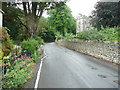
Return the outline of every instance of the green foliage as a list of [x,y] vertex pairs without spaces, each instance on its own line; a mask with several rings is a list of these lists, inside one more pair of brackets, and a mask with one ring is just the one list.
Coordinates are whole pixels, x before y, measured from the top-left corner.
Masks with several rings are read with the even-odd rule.
[[31,54],[35,54],[33,53],[38,49],[39,43],[37,40],[33,39],[29,39],[27,40],[23,40],[25,41],[21,42],[21,46],[23,50],[28,50]]
[[2,89],[7,88],[21,88],[24,83],[28,81],[27,80],[31,78],[30,75],[31,74],[33,69],[34,63],[32,63],[32,61],[27,59],[23,60],[19,59],[15,62],[17,64],[13,67],[15,68],[11,70],[7,70],[7,71],[6,75],[3,80],[4,85],[2,87],[4,88]]
[[34,61],[36,63],[38,59],[39,55],[40,57],[40,52],[36,51],[35,50],[34,54],[31,55],[33,59],[33,63]]
[[48,13],[50,17],[48,19],[49,28],[50,30],[54,30],[54,32],[60,32],[60,35],[61,33],[64,37],[67,31],[68,34],[69,33],[77,33],[75,32],[76,30],[76,22],[73,16],[72,16],[70,8],[63,2],[59,2],[61,3],[57,3],[55,8],[49,11]]
[[119,19],[120,13],[117,12],[120,12],[119,5],[118,3],[120,2],[98,2],[96,5],[95,9],[97,10],[93,11],[92,20],[92,25],[98,29],[100,30],[102,25],[105,29],[107,27],[111,27],[118,26],[120,24],[119,21]]
[[23,14],[22,10],[14,7],[12,6],[8,6],[7,7],[6,2],[1,3],[4,5],[2,5],[2,9],[5,13],[4,14],[4,20],[3,24],[5,28],[6,26],[9,30],[8,33],[9,33],[11,38],[14,40],[19,40],[19,38],[18,37],[22,28],[20,19],[23,18],[24,15]]
[[104,28],[99,31],[95,29],[91,30],[87,30],[82,32],[76,36],[77,39],[84,40],[88,40],[101,41],[118,41],[118,39],[120,36],[118,32],[119,32],[120,28],[116,27],[114,28]]
[[43,44],[44,43],[43,39],[39,36],[35,35],[37,36],[34,36],[34,39],[38,41],[39,45]]
[[39,33],[40,33],[48,28],[48,18],[42,17],[41,17],[39,21],[39,26],[38,27]]
[[2,32],[2,37],[0,39],[2,42],[2,48],[1,46],[0,50],[1,48],[4,54],[4,56],[8,56],[11,51],[13,50],[13,45],[14,47],[13,41],[11,40],[9,35],[6,29],[8,28],[2,28],[1,27],[0,32]]
[[41,16],[39,24],[39,28],[38,31],[39,29],[38,36],[40,37],[46,42],[51,42],[55,40],[55,31],[50,29],[48,23],[48,18],[42,17]]
[[56,36],[55,36],[57,40],[64,39],[64,37],[59,33],[61,32],[56,32]]
[[98,41],[103,40],[104,37],[102,37],[104,36],[99,33],[98,32],[97,30],[87,30],[82,32],[76,36],[78,39],[85,40],[93,40]]
[[42,40],[43,38],[45,42],[51,42],[55,41],[55,32],[52,30],[45,30],[38,35],[41,36]]
[[57,31],[56,36],[57,40],[64,39],[69,40],[74,39],[75,35],[71,33],[67,33],[65,34],[67,35],[63,36],[58,32]]
[[118,37],[119,39],[120,37],[119,32],[120,28],[118,27],[114,28],[105,28],[104,30],[104,28],[98,32],[104,36],[104,41],[119,41]]
[[[30,0],[27,1],[29,2],[16,2],[18,3],[14,2],[15,3],[11,2],[2,2],[2,8],[5,13],[4,16],[5,17],[4,20],[4,26],[8,27],[11,31],[8,33],[11,35],[12,39],[20,39],[20,40],[22,39],[23,40],[22,36],[24,36],[24,39],[33,38],[33,37],[37,32],[38,30],[39,20],[45,10],[50,9],[53,3],[57,3],[55,2],[30,2]],[[24,31],[25,32],[20,32],[20,31]],[[23,6],[22,8],[21,10],[21,6]]]
[[66,33],[65,37],[63,38],[69,40],[70,39],[74,39],[75,35],[71,33]]
[[0,51],[0,59],[2,59],[3,55],[3,53],[1,49]]

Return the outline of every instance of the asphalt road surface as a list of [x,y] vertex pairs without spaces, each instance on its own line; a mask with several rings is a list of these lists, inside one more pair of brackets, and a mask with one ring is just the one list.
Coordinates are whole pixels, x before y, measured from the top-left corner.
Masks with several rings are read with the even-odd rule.
[[105,61],[96,59],[92,57],[85,55],[79,53],[68,49],[57,45],[54,43],[49,43],[45,45],[44,48],[48,57],[45,58],[43,62],[40,79],[38,84],[38,88],[118,88],[118,66],[116,65],[114,65]]

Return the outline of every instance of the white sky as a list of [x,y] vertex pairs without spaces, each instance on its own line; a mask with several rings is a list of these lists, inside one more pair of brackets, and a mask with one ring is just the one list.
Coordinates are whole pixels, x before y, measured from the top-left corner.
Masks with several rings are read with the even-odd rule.
[[[98,1],[100,0],[71,0],[66,3],[70,8],[72,12],[72,15],[76,18],[79,13],[80,13],[87,16],[91,15],[92,10],[94,10],[94,7],[97,2]],[[46,13],[44,11],[43,16],[46,17],[47,17]]]
[[69,0],[71,1],[67,2],[67,5],[71,8],[72,14],[76,19],[76,16],[80,13],[87,16],[91,15],[91,11],[94,10],[94,7],[97,1],[100,1],[98,0]]

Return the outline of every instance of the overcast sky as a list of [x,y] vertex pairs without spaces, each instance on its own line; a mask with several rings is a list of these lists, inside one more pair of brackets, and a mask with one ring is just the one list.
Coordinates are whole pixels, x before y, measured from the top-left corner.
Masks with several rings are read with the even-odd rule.
[[84,15],[89,16],[90,15],[92,10],[94,10],[94,7],[97,1],[100,1],[98,0],[69,0],[71,1],[67,2],[67,4],[71,9],[73,16],[75,17],[80,13]]
[[[90,15],[92,10],[94,10],[94,7],[97,2],[98,1],[100,0],[71,0],[66,3],[70,8],[72,12],[72,14],[76,19],[76,16],[80,13],[84,15],[89,16]],[[46,13],[44,13],[43,16],[47,17]]]

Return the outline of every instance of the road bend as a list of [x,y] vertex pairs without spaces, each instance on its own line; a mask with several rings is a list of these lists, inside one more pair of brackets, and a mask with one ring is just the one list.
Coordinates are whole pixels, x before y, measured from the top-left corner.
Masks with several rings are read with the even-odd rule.
[[44,59],[41,71],[40,80],[39,78],[38,88],[118,88],[118,66],[105,61],[101,60],[85,55],[79,53],[68,49],[57,45],[58,44],[52,43],[49,43],[45,44],[44,48],[47,55],[48,56]]

